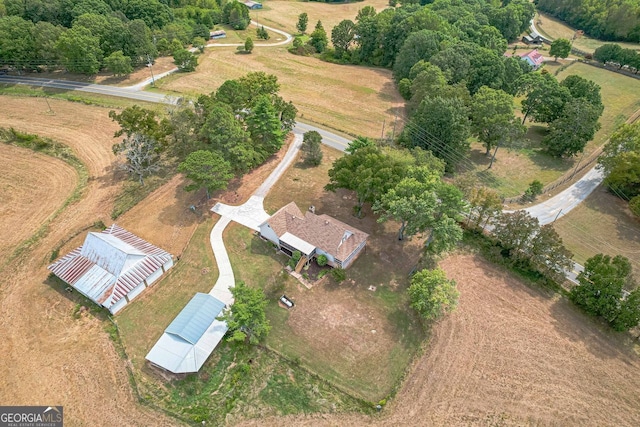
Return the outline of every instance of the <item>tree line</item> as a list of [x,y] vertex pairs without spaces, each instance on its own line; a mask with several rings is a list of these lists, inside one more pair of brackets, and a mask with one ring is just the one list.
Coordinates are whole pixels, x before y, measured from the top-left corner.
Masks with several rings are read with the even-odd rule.
[[236,80],[227,80],[214,92],[208,95],[201,95],[196,102],[182,102],[168,110],[165,115],[138,106],[128,107],[120,112],[112,111],[108,115],[121,126],[114,136],[124,138],[112,148],[122,161],[121,166],[144,185],[144,177],[157,172],[162,166],[171,167],[177,164],[177,169],[193,182],[185,189],[191,190],[205,189],[208,196],[215,190],[224,189],[231,178],[241,175],[258,166],[280,149],[287,134],[294,127],[297,110],[291,102],[287,102],[278,94],[279,85],[275,76],[256,71]]
[[[550,156],[569,157],[581,152],[599,128],[598,120],[603,111],[599,86],[578,76],[571,76],[561,83],[544,71],[534,72],[529,64],[517,56],[504,56],[508,40],[516,38],[527,25],[533,14],[533,6],[524,0],[496,6],[481,2],[467,3],[442,1],[424,6],[404,3],[402,7],[390,8],[378,13],[369,5],[359,10],[355,22],[345,19],[331,30],[332,49],[328,47],[328,38],[320,21],[303,45],[301,37],[291,50],[299,55],[322,51],[324,60],[391,67],[399,90],[406,101],[407,122],[395,142],[409,149],[417,147],[430,151],[445,162],[446,172],[453,172],[466,160],[470,150],[470,138],[474,136],[485,145],[487,155],[491,156],[491,166],[499,147],[518,146],[524,138],[526,119],[548,124],[548,132],[542,144]],[[514,96],[524,97],[522,122],[515,117]],[[304,34],[309,18],[306,13],[299,16],[298,29]],[[557,56],[565,56],[565,50],[559,44],[556,49]]]
[[194,59],[186,54],[184,47],[191,44],[203,47],[211,29],[215,24],[226,23],[237,29],[245,29],[249,23],[249,12],[245,5],[236,1],[210,0],[76,0],[1,0],[0,5],[0,64],[22,70],[47,70],[63,68],[75,73],[94,74],[106,67],[118,74],[127,74],[135,67],[145,64],[159,56],[180,53],[176,63],[183,69],[191,69],[193,64],[179,65]]
[[614,40],[636,42],[640,42],[640,1],[636,0],[536,0],[537,8],[566,22],[573,27],[582,30],[591,37],[604,40]]
[[628,48],[623,48],[617,44],[606,44],[601,46],[594,51],[593,58],[598,61],[604,64],[615,64],[620,69],[627,67],[636,74],[640,71],[640,55],[636,50]]

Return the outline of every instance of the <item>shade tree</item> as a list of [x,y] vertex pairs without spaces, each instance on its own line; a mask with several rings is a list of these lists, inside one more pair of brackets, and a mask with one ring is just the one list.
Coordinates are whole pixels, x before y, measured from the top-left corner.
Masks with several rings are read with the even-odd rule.
[[423,318],[427,320],[435,320],[449,313],[455,309],[458,302],[459,294],[457,290],[455,281],[446,278],[446,273],[441,269],[437,269],[433,270],[423,269],[414,274],[411,279],[411,284],[408,289],[410,305]]
[[208,200],[212,192],[218,190],[226,188],[229,181],[234,176],[231,172],[231,165],[217,152],[205,150],[198,150],[189,154],[182,163],[178,166],[178,171],[183,173],[192,183],[185,186],[185,191],[193,191],[205,188]]

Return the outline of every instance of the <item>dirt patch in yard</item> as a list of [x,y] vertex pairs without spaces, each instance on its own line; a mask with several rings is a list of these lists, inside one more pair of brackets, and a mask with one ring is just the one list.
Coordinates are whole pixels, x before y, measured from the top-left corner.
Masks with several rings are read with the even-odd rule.
[[0,255],[4,258],[10,254],[13,248],[36,231],[47,217],[63,204],[66,199],[72,192],[78,180],[77,174],[73,167],[62,161],[46,155],[35,153],[31,150],[0,143],[0,162],[3,166],[3,171],[0,175],[0,234]]
[[639,425],[640,415],[637,409],[640,404],[640,362],[627,335],[614,333],[583,314],[565,300],[530,288],[511,275],[478,257],[470,255],[455,255],[440,264],[458,284],[460,300],[457,310],[434,326],[426,354],[415,363],[399,393],[379,417],[369,418],[356,415],[347,415],[279,418],[249,422],[242,425],[356,426],[365,425],[471,425],[512,426],[519,425],[598,426]]

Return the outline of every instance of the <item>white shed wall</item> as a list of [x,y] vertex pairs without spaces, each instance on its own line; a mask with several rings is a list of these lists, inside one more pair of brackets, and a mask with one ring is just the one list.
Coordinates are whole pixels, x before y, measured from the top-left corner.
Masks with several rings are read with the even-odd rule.
[[148,286],[151,286],[155,281],[161,277],[163,273],[162,270],[163,269],[158,269],[146,278],[146,282]]
[[142,282],[128,293],[127,296],[130,302],[140,294],[146,287],[144,283],[145,282]]
[[127,302],[125,298],[122,298],[115,304],[110,307],[109,310],[112,314],[116,314],[119,311],[126,306]]

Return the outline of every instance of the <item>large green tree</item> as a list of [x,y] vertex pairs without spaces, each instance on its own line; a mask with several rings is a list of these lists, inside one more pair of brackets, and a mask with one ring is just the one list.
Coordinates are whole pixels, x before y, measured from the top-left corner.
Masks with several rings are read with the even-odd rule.
[[234,112],[227,105],[217,102],[208,107],[206,112],[207,114],[199,132],[200,137],[204,142],[207,149],[221,153],[237,172],[245,172],[258,165],[266,159],[266,155],[261,153],[257,152],[254,146],[251,142],[249,133],[243,128],[242,124],[235,116]]
[[120,125],[120,129],[114,133],[114,137],[119,137],[124,134],[130,136],[134,133],[136,133],[148,136],[161,143],[164,143],[166,138],[171,132],[171,127],[169,121],[165,118],[161,118],[156,111],[147,109],[136,105],[125,108],[120,114],[113,110],[109,111],[109,117]]
[[532,217],[525,211],[520,210],[510,213],[503,213],[494,222],[493,234],[498,241],[504,255],[517,265],[533,267],[539,271],[556,279],[564,276],[564,271],[572,267],[571,259],[572,255],[564,246],[561,239],[550,224],[541,227],[537,218]]
[[281,148],[284,141],[285,133],[282,128],[278,113],[272,104],[268,96],[265,95],[257,99],[250,115],[248,115],[246,120],[247,128],[256,147],[256,150],[264,154],[265,158],[275,153]]
[[331,39],[335,52],[336,57],[340,58],[349,53],[350,48],[354,40],[355,35],[355,25],[353,21],[349,20],[343,20],[331,30]]
[[310,38],[308,44],[314,48],[316,52],[320,53],[324,52],[327,47],[328,43],[328,37],[326,32],[320,20],[316,24],[314,31],[310,34]]
[[454,310],[457,306],[459,295],[457,290],[455,281],[446,278],[446,274],[442,269],[430,270],[425,269],[415,273],[411,279],[411,284],[408,290],[411,307],[419,313],[421,317],[427,320],[434,320],[439,318]]
[[[622,304],[623,290],[625,286],[633,285],[631,264],[627,258],[620,256],[611,257],[607,255],[599,254],[585,261],[584,270],[578,277],[579,285],[572,289],[570,295],[571,300],[581,307],[589,314],[602,317],[610,323],[617,329],[624,330],[637,325],[637,320],[640,316],[640,308],[637,304],[639,296],[635,295],[628,305]],[[620,309],[624,306],[624,312]],[[622,313],[622,319],[619,318]]]
[[453,170],[455,166],[467,156],[470,145],[468,141],[470,134],[470,125],[468,109],[463,100],[459,98],[444,98],[440,96],[424,98],[403,131],[403,144],[409,147],[418,147],[429,151],[446,162],[448,170]]
[[559,58],[567,58],[571,51],[571,43],[569,40],[562,38],[556,38],[551,44],[549,52],[549,55],[553,56],[555,61]]
[[267,301],[262,289],[252,288],[248,286],[243,282],[239,282],[230,290],[234,298],[234,303],[222,313],[219,319],[225,321],[229,329],[230,334],[228,340],[232,342],[244,342],[248,341],[251,344],[257,344],[266,337],[271,328],[265,312]]
[[519,84],[519,95],[525,95],[525,99],[522,102],[522,110],[524,114],[522,124],[531,115],[536,122],[550,123],[561,116],[565,103],[571,98],[571,94],[568,88],[561,86],[553,75],[537,72],[522,75]]
[[599,159],[599,166],[603,169],[606,176],[605,181],[614,192],[624,198],[629,199],[640,194],[640,122],[636,122],[632,124],[625,124],[614,133],[603,149],[603,152]]
[[189,154],[183,162],[179,165],[178,170],[184,173],[186,177],[193,182],[185,187],[185,191],[192,191],[204,188],[209,200],[211,192],[221,189],[225,189],[229,181],[233,176],[230,165],[219,153],[205,150],[199,150]]
[[473,97],[471,108],[471,127],[472,131],[484,145],[486,149],[486,154],[489,155],[492,148],[497,148],[498,144],[509,145],[514,141],[524,136],[525,129],[516,118],[514,112],[513,97],[501,90],[492,89],[484,85]]
[[173,54],[174,62],[179,71],[186,72],[190,72],[195,71],[198,64],[198,59],[197,55],[186,49],[182,48],[177,50]]
[[104,61],[106,68],[110,71],[116,76],[122,76],[129,75],[133,70],[131,59],[130,57],[124,55],[122,51],[119,50],[106,57]]
[[316,131],[309,131],[304,133],[303,138],[303,142],[301,147],[301,151],[303,155],[304,162],[312,166],[318,166],[322,162],[323,154],[321,148],[322,136]]
[[67,70],[74,72],[85,74],[96,74],[101,68],[102,53],[99,37],[93,36],[90,30],[84,27],[75,27],[68,30],[60,35],[56,44],[56,48],[60,55]]
[[549,133],[542,139],[542,144],[551,155],[558,157],[570,157],[583,151],[587,143],[592,140],[600,126],[598,120],[602,110],[597,106],[592,105],[589,101],[583,98],[580,98],[571,100],[565,104],[561,115],[549,125]]
[[308,23],[308,15],[305,11],[304,13],[301,13],[298,17],[298,21],[296,25],[296,27],[301,34],[303,34],[306,32]]
[[406,172],[406,168],[416,162],[410,154],[399,151],[383,150],[375,146],[365,146],[358,149],[352,154],[346,155],[336,160],[328,173],[330,181],[325,187],[328,191],[335,191],[340,188],[356,192],[357,202],[355,209],[357,216],[361,216],[364,203],[373,203],[400,181]]
[[28,68],[32,68],[35,64],[34,51],[37,49],[33,35],[34,31],[32,22],[27,21],[17,16],[9,16],[7,17],[0,17],[0,62],[14,66],[19,69]]

